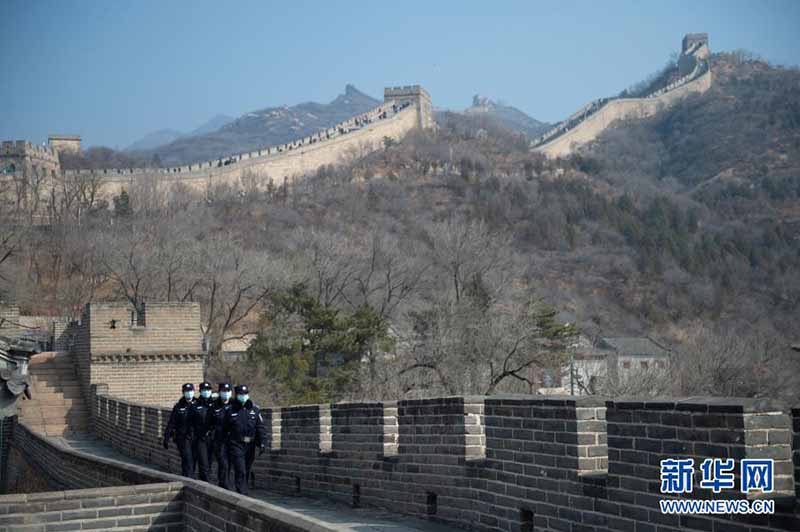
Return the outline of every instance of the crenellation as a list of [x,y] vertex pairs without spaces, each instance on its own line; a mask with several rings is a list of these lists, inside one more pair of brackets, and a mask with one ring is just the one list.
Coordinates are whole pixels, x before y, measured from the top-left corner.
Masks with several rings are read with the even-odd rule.
[[712,84],[712,74],[708,60],[710,54],[707,34],[689,34],[684,37],[682,44],[682,52],[677,62],[678,79],[649,94],[636,98],[622,97],[602,98],[592,101],[545,133],[531,142],[533,150],[543,153],[549,157],[567,156],[579,147],[592,141],[606,129],[618,120],[647,118],[690,95],[707,91]]
[[[54,186],[57,179],[64,177],[101,176],[100,196],[109,199],[131,185],[133,176],[155,177],[159,187],[167,187],[180,182],[202,192],[215,183],[239,183],[245,174],[256,178],[255,185],[264,189],[269,183],[280,185],[276,180],[285,177],[290,180],[315,171],[323,165],[338,165],[347,160],[351,152],[377,149],[382,146],[384,137],[398,140],[417,127],[434,127],[429,94],[418,86],[405,88],[415,93],[406,95],[403,102],[389,100],[367,112],[340,122],[333,127],[277,146],[268,146],[255,151],[234,154],[219,159],[168,168],[112,168],[61,171],[57,150],[50,147],[36,147],[25,141],[3,141],[3,150],[0,154],[0,169],[10,167],[13,174],[20,171],[47,177],[46,186]],[[35,160],[34,153],[47,157],[46,161]]]
[[[482,396],[384,402],[314,405],[263,409],[266,424],[272,427],[269,453],[257,458],[254,467],[256,487],[291,493],[326,496],[350,503],[357,491],[359,504],[377,506],[425,517],[435,500],[436,519],[464,527],[516,529],[526,508],[544,530],[576,529],[590,524],[620,531],[637,529],[655,521],[669,526],[674,518],[660,514],[657,500],[668,496],[659,494],[659,460],[663,457],[776,457],[776,481],[781,489],[770,497],[780,501],[793,470],[786,438],[790,430],[797,439],[797,411],[792,411],[792,420],[777,404],[766,401],[712,398],[607,400],[599,397]],[[160,449],[160,431],[169,410],[152,406],[146,434],[120,416],[115,424],[114,406],[98,426],[98,434],[124,451],[146,457],[153,464],[177,473],[180,466],[174,454]],[[796,515],[780,509],[772,524],[751,525],[747,532],[789,530],[799,522]],[[470,456],[471,437],[479,433],[484,426],[485,457]],[[706,519],[712,530],[733,530],[731,519],[720,516]],[[136,404],[107,397],[109,403]]]

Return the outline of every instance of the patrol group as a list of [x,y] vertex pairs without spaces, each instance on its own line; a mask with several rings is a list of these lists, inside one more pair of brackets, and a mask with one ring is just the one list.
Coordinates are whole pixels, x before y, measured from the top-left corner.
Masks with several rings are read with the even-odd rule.
[[228,383],[219,383],[218,393],[212,393],[212,384],[203,381],[199,386],[199,397],[195,397],[195,387],[191,382],[182,385],[182,397],[173,408],[163,436],[163,447],[168,450],[170,439],[175,443],[180,454],[182,475],[193,479],[197,468],[200,481],[208,481],[214,458],[218,464],[218,485],[229,490],[231,468],[233,472],[235,491],[247,495],[251,467],[255,459],[255,451],[258,446],[260,456],[264,452],[266,445],[266,429],[259,408],[250,400],[248,387],[240,383],[234,389],[236,399],[232,398],[232,386]]

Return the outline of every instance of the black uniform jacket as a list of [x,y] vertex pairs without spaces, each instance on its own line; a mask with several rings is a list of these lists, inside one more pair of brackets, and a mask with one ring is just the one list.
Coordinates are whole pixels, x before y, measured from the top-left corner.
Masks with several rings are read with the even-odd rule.
[[258,407],[253,404],[250,399],[242,405],[239,401],[235,401],[233,407],[227,412],[224,425],[224,434],[230,443],[239,443],[248,444],[254,442],[256,446],[260,447],[265,446],[267,441],[266,430],[262,416]]
[[212,405],[214,401],[210,398],[206,399],[201,397],[196,400],[190,409],[190,422],[193,433],[193,437],[198,438],[202,438],[210,436],[213,428]]
[[217,398],[212,404],[211,409],[211,414],[214,442],[220,443],[225,441],[225,419],[228,412],[233,408],[233,402],[229,400],[228,403],[223,403],[221,399]]
[[171,439],[175,441],[182,438],[191,437],[191,409],[195,402],[195,398],[189,401],[182,397],[175,405],[171,413],[166,427],[164,433],[164,441]]

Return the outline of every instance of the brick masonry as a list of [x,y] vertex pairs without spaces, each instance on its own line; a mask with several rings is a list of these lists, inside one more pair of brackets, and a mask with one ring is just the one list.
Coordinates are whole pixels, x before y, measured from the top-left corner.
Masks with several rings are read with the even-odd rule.
[[10,495],[0,496],[0,532],[38,532],[88,530],[128,530],[135,529],[165,532],[184,532],[183,484],[179,482],[151,484]]
[[213,485],[149,468],[134,465],[77,451],[29,430],[18,422],[13,429],[10,470],[16,478],[13,484],[37,491],[0,495],[0,532],[48,532],[80,530],[110,530],[170,532],[174,531],[231,532],[298,531],[309,530],[325,531],[334,529],[322,525],[317,521],[254,499],[246,498]]
[[11,338],[17,338],[21,333],[19,324],[20,320],[20,314],[19,307],[15,305],[2,302],[0,302],[0,336],[5,336]]
[[85,306],[80,323],[75,329],[74,354],[80,381],[87,400],[91,398],[90,387],[94,384],[105,384],[112,395],[144,403],[166,405],[174,402],[179,395],[181,385],[186,382],[199,383],[203,378],[205,356],[203,352],[200,307],[198,303],[161,303],[145,305],[144,315],[132,322],[132,316],[137,316],[132,306],[125,303],[95,304]]
[[[267,425],[272,427],[268,452],[255,461],[255,486],[281,492],[330,497],[350,504],[375,506],[477,530],[658,531],[690,530],[756,532],[800,529],[791,482],[791,450],[785,441],[792,424],[780,406],[766,401],[705,398],[682,400],[608,402],[596,397],[493,396],[489,397],[457,397],[409,401],[300,406],[278,409],[264,408]],[[658,506],[659,462],[662,457],[700,457],[772,457],[776,459],[776,515],[733,519],[680,518],[661,515]],[[142,433],[142,406],[101,395],[94,400],[97,434],[121,450],[172,471],[178,470],[177,452],[158,447],[167,410],[146,406]],[[794,439],[798,439],[797,414],[794,410]]]

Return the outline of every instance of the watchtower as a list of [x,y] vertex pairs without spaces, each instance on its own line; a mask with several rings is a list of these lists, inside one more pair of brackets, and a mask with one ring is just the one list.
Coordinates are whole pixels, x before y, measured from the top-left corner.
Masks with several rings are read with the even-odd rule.
[[682,41],[682,50],[681,55],[678,61],[679,74],[683,77],[692,71],[699,60],[704,60],[709,56],[710,52],[707,33],[690,33],[685,35]]
[[0,145],[0,174],[9,174],[20,173],[24,175],[40,177],[55,177],[60,171],[60,164],[57,153],[49,147],[35,145],[27,141],[19,140],[17,141],[3,141]]
[[431,98],[427,91],[419,85],[411,85],[409,86],[387,87],[384,92],[384,102],[394,101],[399,104],[410,103],[417,107],[418,115],[418,126],[423,129],[434,128],[434,122],[432,110]]
[[682,53],[686,54],[691,47],[697,43],[701,43],[700,46],[704,45],[708,45],[708,33],[689,33],[684,36],[682,43]]
[[73,153],[79,153],[81,149],[81,136],[76,135],[50,134],[48,138],[48,145],[58,153],[64,152]]

